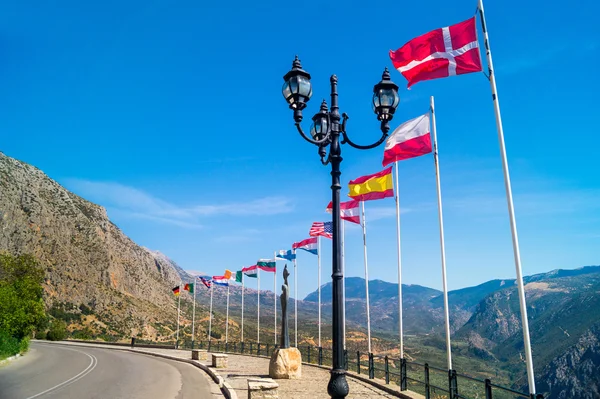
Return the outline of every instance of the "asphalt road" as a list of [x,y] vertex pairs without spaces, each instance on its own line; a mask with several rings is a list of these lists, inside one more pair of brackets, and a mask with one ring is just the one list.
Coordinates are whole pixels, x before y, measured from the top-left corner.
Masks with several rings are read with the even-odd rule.
[[37,342],[32,342],[29,351],[26,355],[0,367],[0,399],[49,399],[64,398],[83,399],[88,398],[109,399],[161,399],[214,398],[218,389],[204,372],[189,364],[135,353],[106,349],[68,346]]

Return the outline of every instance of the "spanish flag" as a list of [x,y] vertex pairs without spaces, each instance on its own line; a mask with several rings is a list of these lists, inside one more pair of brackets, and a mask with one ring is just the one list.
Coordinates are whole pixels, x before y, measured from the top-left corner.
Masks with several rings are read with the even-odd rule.
[[393,197],[392,166],[382,171],[374,174],[360,177],[349,182],[349,197],[359,201],[364,201],[380,199],[389,197]]
[[172,289],[173,293],[175,296],[179,296],[180,292],[180,286],[177,286]]

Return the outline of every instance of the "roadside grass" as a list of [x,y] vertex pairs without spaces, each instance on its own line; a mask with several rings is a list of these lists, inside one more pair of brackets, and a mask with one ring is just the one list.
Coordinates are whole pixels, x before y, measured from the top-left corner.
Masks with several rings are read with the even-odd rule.
[[14,355],[26,352],[29,346],[29,340],[27,337],[20,340],[17,338],[11,336],[7,333],[3,331],[0,331],[0,360],[3,360]]

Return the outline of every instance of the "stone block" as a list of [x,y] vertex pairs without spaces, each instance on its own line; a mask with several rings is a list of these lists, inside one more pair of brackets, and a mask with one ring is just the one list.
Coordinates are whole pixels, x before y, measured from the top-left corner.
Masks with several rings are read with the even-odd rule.
[[248,399],[278,399],[278,385],[273,379],[269,378],[253,378],[248,380]]
[[272,354],[269,366],[269,377],[276,379],[301,379],[301,374],[302,360],[300,351],[296,348],[286,348],[284,349],[276,349]]
[[192,350],[192,360],[207,360],[207,350],[199,349],[196,349]]
[[227,362],[228,356],[225,354],[212,354],[212,366],[216,368],[226,368],[228,365],[228,360]]

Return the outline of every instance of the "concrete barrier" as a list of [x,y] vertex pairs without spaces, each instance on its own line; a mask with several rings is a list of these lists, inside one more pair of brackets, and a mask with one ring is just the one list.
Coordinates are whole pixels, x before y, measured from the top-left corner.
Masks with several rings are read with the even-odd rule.
[[228,359],[228,355],[224,354],[212,354],[212,367],[217,368],[227,368],[228,364],[227,359]]
[[278,399],[278,389],[279,385],[271,378],[252,378],[247,380],[248,388],[248,399]]
[[192,349],[192,359],[195,360],[207,360],[207,350],[198,349],[194,349],[193,351]]

